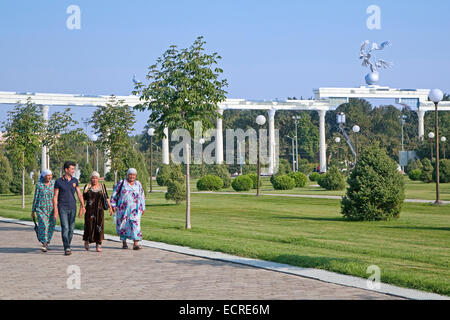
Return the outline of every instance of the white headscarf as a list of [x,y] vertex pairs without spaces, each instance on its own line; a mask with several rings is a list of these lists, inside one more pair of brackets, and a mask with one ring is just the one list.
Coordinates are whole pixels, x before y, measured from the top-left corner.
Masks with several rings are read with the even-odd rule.
[[43,181],[45,177],[45,176],[50,175],[52,175],[52,171],[48,169],[46,169],[42,171],[40,176],[40,180],[42,180]]
[[127,176],[130,174],[136,174],[137,176],[137,170],[134,168],[129,168],[127,172]]
[[91,175],[91,178],[94,177],[100,178],[100,174],[96,171],[93,171]]

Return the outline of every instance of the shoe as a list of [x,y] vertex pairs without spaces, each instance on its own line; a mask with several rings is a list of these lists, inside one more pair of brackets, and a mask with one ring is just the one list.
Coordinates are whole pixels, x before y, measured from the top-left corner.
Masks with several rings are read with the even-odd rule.
[[72,253],[71,249],[67,249],[69,250],[65,250],[65,255],[67,256],[72,254]]
[[133,250],[141,250],[142,248],[142,246],[140,245],[136,246],[133,246]]
[[98,252],[102,252],[101,245],[97,245],[96,247],[96,251]]
[[128,249],[128,245],[125,243],[124,245],[123,243],[122,249]]
[[84,247],[85,245],[85,250],[89,251],[89,243],[85,243],[85,244]]
[[41,251],[43,252],[47,252],[47,244],[42,244]]

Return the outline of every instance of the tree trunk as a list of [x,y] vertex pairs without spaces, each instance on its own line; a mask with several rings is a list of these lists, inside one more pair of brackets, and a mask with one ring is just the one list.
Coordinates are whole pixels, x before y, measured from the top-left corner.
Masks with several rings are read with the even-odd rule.
[[191,229],[190,214],[190,151],[189,142],[186,142],[186,170],[186,229]]
[[118,184],[117,183],[117,170],[115,170],[114,173],[114,185]]
[[26,208],[25,207],[25,173],[24,158],[24,154],[23,152],[22,174],[22,209]]

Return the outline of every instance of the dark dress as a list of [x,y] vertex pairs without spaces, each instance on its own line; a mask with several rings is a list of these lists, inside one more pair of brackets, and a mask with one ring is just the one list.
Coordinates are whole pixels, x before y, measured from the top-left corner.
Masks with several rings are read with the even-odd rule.
[[[104,194],[101,189],[97,191],[92,190],[89,184],[85,186],[83,193],[83,197],[86,204],[85,220],[84,227],[84,231],[83,240],[92,243],[98,243],[100,246],[104,238],[104,217],[103,202]],[[108,197],[107,190],[105,190],[107,199]]]

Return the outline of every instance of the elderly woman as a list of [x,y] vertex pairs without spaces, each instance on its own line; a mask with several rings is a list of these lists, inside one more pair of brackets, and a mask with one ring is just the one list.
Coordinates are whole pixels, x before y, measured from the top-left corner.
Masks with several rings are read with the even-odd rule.
[[[105,200],[108,202],[110,215],[114,214],[113,213],[106,189],[104,185],[99,183],[100,174],[95,171],[91,174],[90,183],[85,186],[83,193],[83,198],[86,204],[84,230],[83,240],[85,241],[85,249],[89,251],[89,243],[96,243],[96,248],[97,252],[102,252],[101,245],[104,238],[104,210],[103,205]],[[80,213],[80,219],[81,217],[81,211]]]
[[52,180],[53,176],[51,170],[44,170],[41,174],[39,181],[36,185],[32,209],[32,217],[35,219],[37,215],[38,227],[38,239],[42,245],[41,251],[47,252],[48,246],[52,238],[56,222],[54,215],[53,201],[55,180]]
[[138,250],[143,248],[139,245],[139,241],[142,240],[142,235],[140,223],[141,217],[144,213],[145,209],[145,197],[143,188],[140,182],[136,180],[137,170],[131,167],[127,172],[127,179],[118,182],[113,191],[111,199],[111,204],[116,215],[116,231],[123,243],[122,249],[126,249],[128,248],[126,240],[129,239],[134,241],[133,249]]

